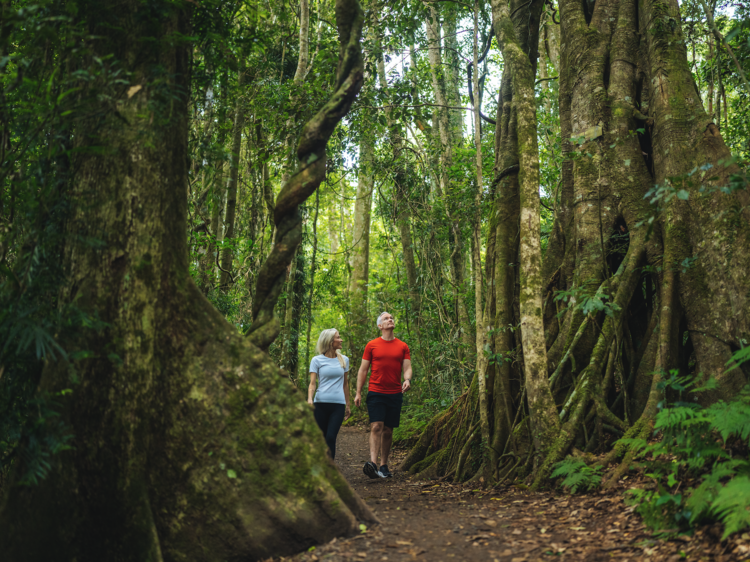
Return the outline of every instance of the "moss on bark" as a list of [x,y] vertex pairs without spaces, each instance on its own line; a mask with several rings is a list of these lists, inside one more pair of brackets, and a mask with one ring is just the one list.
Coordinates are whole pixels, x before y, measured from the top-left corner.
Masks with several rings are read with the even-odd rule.
[[[266,353],[240,334],[211,306],[190,278],[185,234],[187,210],[187,92],[189,88],[189,44],[166,39],[190,36],[188,4],[162,3],[159,8],[130,0],[86,6],[92,32],[100,37],[94,44],[95,54],[131,65],[133,83],[145,85],[134,95],[112,90],[103,100],[99,120],[83,123],[76,133],[76,175],[69,192],[73,210],[67,224],[65,256],[68,282],[59,299],[102,321],[103,327],[62,335],[64,349],[95,351],[91,358],[49,364],[42,376],[40,391],[56,392],[73,386],[73,392],[62,399],[64,419],[74,434],[73,449],[61,454],[49,476],[37,487],[10,486],[0,509],[0,559],[9,561],[252,560],[288,554],[357,530],[359,521],[376,521],[372,513],[354,493],[325,453],[326,446],[310,409]],[[345,48],[350,38],[357,50],[361,14],[357,2],[337,1],[337,16]],[[300,195],[291,188],[278,199],[284,206]],[[336,126],[327,115],[318,116],[323,128]],[[334,96],[333,108],[341,108],[340,92]],[[146,36],[157,41],[133,41]],[[87,149],[107,145],[107,151]]]

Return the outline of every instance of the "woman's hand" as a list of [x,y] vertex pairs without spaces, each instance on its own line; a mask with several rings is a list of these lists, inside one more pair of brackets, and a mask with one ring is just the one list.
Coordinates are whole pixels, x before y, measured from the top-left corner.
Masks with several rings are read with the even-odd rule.
[[308,398],[308,400],[307,401],[310,406],[314,408],[314,403],[312,398]]
[[351,416],[351,411],[350,406],[348,403],[345,408],[345,420],[350,418]]

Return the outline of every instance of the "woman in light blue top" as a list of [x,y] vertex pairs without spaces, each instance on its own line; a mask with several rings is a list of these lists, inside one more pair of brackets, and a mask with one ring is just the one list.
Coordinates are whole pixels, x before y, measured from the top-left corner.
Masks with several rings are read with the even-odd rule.
[[[310,382],[308,390],[308,403],[314,407],[314,415],[317,423],[322,430],[332,458],[335,458],[335,452],[337,435],[344,420],[350,416],[350,400],[348,384],[349,359],[341,354],[343,341],[336,329],[328,329],[321,332],[316,348],[317,355],[311,360],[310,369]],[[316,378],[319,382],[316,393]]]

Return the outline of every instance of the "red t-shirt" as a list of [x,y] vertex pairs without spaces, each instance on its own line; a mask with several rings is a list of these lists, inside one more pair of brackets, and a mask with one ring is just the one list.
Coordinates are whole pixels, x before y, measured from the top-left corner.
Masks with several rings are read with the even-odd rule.
[[408,345],[397,338],[387,342],[381,336],[367,343],[363,355],[363,359],[371,362],[371,374],[369,384],[369,391],[387,394],[396,394],[402,392],[401,378],[403,361],[410,358],[410,353]]

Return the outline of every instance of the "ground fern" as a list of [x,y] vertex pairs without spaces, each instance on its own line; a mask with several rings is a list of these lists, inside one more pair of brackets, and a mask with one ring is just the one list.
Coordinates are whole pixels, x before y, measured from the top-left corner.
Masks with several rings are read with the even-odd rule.
[[715,383],[711,380],[702,387],[692,388],[692,382],[672,371],[662,384],[662,390],[671,395],[677,394],[678,400],[660,404],[654,427],[659,441],[649,444],[644,441],[628,440],[627,445],[636,451],[647,476],[653,480],[653,486],[648,489],[633,489],[628,491],[627,502],[636,506],[646,524],[657,530],[668,529],[668,533],[691,530],[694,526],[718,521],[724,525],[723,539],[733,533],[750,527],[750,463],[747,459],[750,448],[750,387],[746,387],[736,398],[729,402],[720,401],[706,408],[693,401],[686,401],[682,398],[715,388]]

